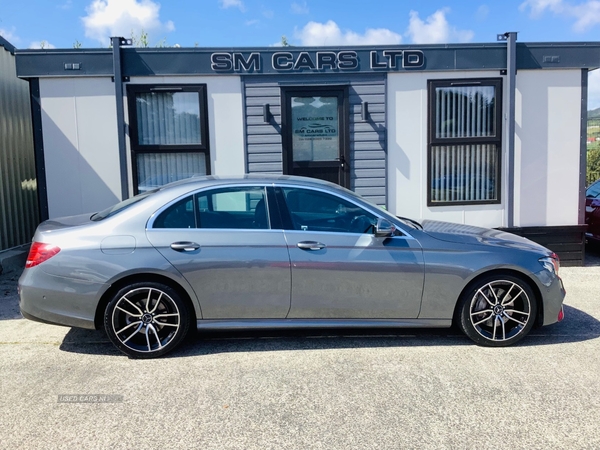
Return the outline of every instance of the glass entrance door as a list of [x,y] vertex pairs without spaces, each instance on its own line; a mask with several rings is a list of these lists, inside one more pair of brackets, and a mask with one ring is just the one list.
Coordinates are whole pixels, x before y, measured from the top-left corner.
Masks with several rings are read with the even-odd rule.
[[349,181],[348,172],[348,153],[347,149],[348,137],[348,114],[346,89],[337,87],[329,88],[319,88],[305,89],[287,89],[283,90],[284,109],[283,114],[284,156],[284,173],[322,179],[347,187]]

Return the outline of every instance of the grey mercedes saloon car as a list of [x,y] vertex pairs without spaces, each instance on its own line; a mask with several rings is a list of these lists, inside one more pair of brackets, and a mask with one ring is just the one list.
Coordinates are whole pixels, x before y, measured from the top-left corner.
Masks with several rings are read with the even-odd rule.
[[37,229],[19,286],[21,312],[26,318],[54,324],[94,329],[104,328],[115,346],[130,357],[149,358],[163,355],[176,347],[192,329],[240,329],[396,327],[449,327],[454,323],[478,345],[505,346],[517,342],[535,326],[547,325],[562,320],[565,291],[558,274],[559,258],[549,250],[523,238],[496,230],[432,221],[419,222],[394,216],[350,191],[324,181],[288,176],[243,177],[233,179],[206,177],[186,179],[134,197],[101,212],[45,221]]

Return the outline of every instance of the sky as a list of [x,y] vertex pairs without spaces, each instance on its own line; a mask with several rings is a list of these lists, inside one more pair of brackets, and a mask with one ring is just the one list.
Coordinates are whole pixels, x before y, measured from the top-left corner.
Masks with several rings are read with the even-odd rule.
[[[394,0],[110,0],[0,0],[0,35],[18,48],[71,48],[78,45],[84,48],[108,47],[110,36],[139,37],[146,33],[149,46],[214,47],[258,47],[280,45],[284,35],[289,44],[298,46],[454,43],[478,43],[495,42],[497,34],[516,30],[520,42],[600,41],[600,0],[505,0],[501,1],[445,0],[416,1]],[[590,73],[588,107],[592,109],[600,107],[600,69]]]

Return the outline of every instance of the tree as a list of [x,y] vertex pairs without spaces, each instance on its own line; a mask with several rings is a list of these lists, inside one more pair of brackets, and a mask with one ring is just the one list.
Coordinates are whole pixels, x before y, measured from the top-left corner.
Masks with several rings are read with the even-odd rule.
[[587,183],[588,185],[600,178],[600,147],[596,147],[587,151]]

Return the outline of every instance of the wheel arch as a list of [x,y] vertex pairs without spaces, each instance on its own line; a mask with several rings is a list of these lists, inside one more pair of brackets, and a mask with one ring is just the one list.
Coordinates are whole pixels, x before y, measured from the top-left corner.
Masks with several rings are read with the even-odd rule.
[[537,315],[534,323],[534,327],[542,326],[543,322],[544,314],[542,296],[540,289],[532,277],[520,271],[516,270],[503,268],[504,269],[495,269],[483,272],[476,276],[465,285],[457,299],[453,314],[453,324],[457,326],[460,310],[461,300],[465,294],[469,290],[482,279],[494,275],[494,276],[509,275],[518,278],[527,284],[532,290],[534,294],[537,308]]
[[197,314],[195,305],[186,289],[176,281],[167,276],[155,273],[137,273],[128,275],[112,283],[110,287],[102,294],[97,306],[94,319],[94,325],[97,330],[103,328],[104,320],[104,313],[108,304],[113,296],[122,288],[133,283],[150,281],[164,284],[170,287],[176,291],[186,303],[190,311],[190,325],[196,327]]

